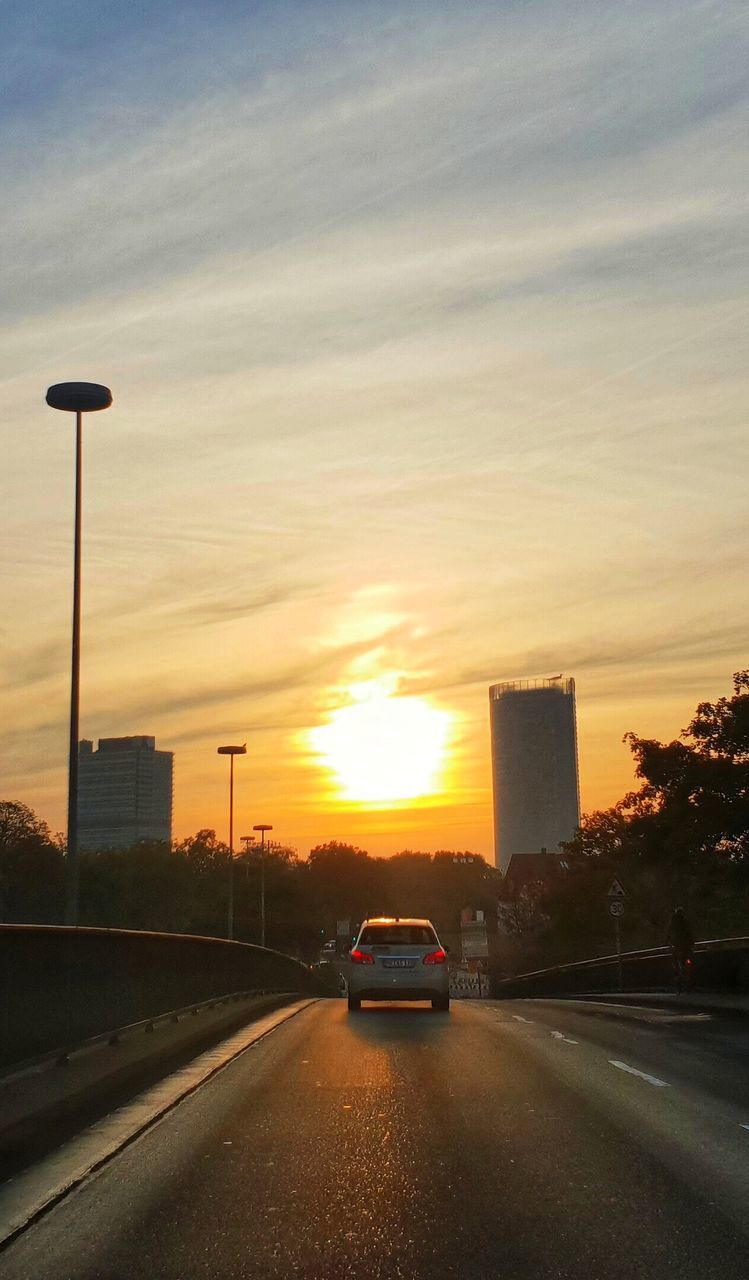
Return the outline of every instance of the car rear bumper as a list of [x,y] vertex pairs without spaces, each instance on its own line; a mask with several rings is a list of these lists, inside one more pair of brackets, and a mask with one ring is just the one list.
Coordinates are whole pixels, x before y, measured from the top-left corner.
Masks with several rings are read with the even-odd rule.
[[352,996],[375,1000],[426,1000],[449,994],[449,971],[447,965],[429,966],[419,963],[408,969],[389,969],[379,964],[372,966],[349,964],[347,977],[349,992]]
[[382,1001],[427,1001],[448,994],[448,989],[446,984],[444,988],[435,986],[427,988],[405,987],[392,986],[367,989],[363,989],[349,987],[349,994],[363,1000]]

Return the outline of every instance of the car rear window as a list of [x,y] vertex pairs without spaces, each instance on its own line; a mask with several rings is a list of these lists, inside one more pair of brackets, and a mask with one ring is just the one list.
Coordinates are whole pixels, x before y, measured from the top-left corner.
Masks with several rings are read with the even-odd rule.
[[411,925],[379,925],[366,927],[362,932],[360,939],[360,944],[373,945],[436,945],[437,941],[434,931],[430,927]]

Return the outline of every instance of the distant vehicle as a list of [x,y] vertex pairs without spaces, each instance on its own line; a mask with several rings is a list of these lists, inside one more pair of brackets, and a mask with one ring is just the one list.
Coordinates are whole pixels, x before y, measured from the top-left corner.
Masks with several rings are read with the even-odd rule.
[[364,921],[349,956],[348,987],[348,1011],[359,1011],[362,1001],[402,1000],[407,1001],[430,1000],[434,1010],[448,1011],[450,1003],[447,952],[442,946],[432,923],[427,919],[373,918]]
[[336,940],[329,940],[324,943],[320,953],[322,957],[335,956],[337,953],[337,945]]

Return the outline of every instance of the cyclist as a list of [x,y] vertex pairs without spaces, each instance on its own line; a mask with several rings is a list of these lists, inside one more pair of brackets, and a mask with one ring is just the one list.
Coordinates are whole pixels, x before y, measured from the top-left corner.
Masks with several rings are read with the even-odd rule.
[[694,956],[694,942],[691,928],[682,908],[678,907],[673,911],[667,932],[667,943],[671,947],[677,992],[689,990],[692,984]]

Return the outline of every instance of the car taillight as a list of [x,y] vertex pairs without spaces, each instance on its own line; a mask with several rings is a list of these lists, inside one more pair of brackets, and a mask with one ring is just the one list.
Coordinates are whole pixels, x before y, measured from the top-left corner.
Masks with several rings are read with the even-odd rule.
[[374,964],[374,956],[370,953],[365,952],[354,948],[350,953],[350,959],[352,963],[357,964],[371,965]]
[[447,956],[445,950],[439,949],[426,955],[423,959],[423,964],[428,965],[438,965],[446,963]]

